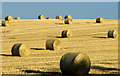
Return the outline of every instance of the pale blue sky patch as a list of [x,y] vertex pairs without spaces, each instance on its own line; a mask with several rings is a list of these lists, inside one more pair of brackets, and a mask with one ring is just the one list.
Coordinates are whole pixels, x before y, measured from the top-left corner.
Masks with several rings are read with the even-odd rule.
[[52,17],[53,19],[58,15],[62,15],[64,17],[66,15],[72,15],[73,19],[96,19],[98,17],[102,17],[106,19],[117,19],[118,17],[118,2],[3,2],[2,5],[2,10],[3,8],[2,13],[3,13],[2,16],[3,20],[5,16],[21,17],[21,19],[37,19],[39,15],[43,14],[44,15],[46,16],[44,17]]
[[120,0],[1,0],[4,2],[119,2]]

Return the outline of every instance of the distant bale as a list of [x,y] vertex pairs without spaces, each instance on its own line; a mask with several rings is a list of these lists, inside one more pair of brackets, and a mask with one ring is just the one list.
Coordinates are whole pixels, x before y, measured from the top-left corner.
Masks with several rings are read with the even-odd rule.
[[96,23],[103,23],[104,19],[101,17],[96,19]]
[[7,16],[6,15],[5,20],[9,21],[13,20],[13,17],[11,16]]
[[71,36],[71,32],[68,30],[63,30],[61,34],[62,38],[66,38],[65,37],[69,38]]
[[48,39],[46,42],[46,49],[49,50],[59,50],[60,48],[60,41],[57,39]]
[[9,21],[7,21],[3,20],[1,24],[1,25],[6,27],[9,26]]
[[64,21],[65,24],[72,24],[72,19],[70,19],[66,18]]
[[55,19],[62,19],[62,16],[60,15],[55,17],[57,18]]
[[13,19],[17,20],[20,20],[20,17],[16,17]]
[[40,15],[39,17],[38,15],[38,19],[45,19],[45,16],[44,15]]
[[91,62],[89,58],[86,54],[77,52],[69,52],[65,54],[64,54],[61,59],[60,62],[60,68],[63,74],[73,75],[77,76],[75,75],[81,76],[81,74],[88,74],[89,70],[90,72]]
[[25,57],[29,56],[30,52],[30,48],[25,44],[21,43],[18,43],[14,44],[14,46],[12,48],[11,52],[13,56],[16,56]]
[[72,16],[71,15],[67,15],[63,18],[65,19],[69,18],[67,19],[72,19]]
[[108,33],[108,38],[116,38],[117,36],[117,31],[115,30],[109,30]]
[[47,17],[46,19],[53,19],[51,17]]

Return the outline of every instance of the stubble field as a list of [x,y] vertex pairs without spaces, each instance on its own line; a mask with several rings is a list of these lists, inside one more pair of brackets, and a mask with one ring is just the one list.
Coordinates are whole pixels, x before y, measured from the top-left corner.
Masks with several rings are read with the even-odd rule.
[[[63,24],[64,20],[51,19],[41,20],[36,19],[33,19],[29,20],[14,20],[10,22],[10,26],[8,27],[2,27],[1,25],[2,32],[1,36],[2,40],[1,39],[2,47],[2,51],[0,55],[2,59],[2,73],[5,74],[38,74],[45,75],[50,74],[57,75],[61,75],[60,66],[60,60],[63,55],[68,52],[81,52],[86,53],[89,57],[91,61],[91,68],[89,74],[117,74],[118,72],[118,38],[107,38],[107,34],[110,29],[117,30],[118,30],[118,20],[105,20],[104,23],[100,24],[101,23],[96,23],[95,19],[73,19],[73,23],[69,25],[70,24]],[[24,57],[12,56],[11,51],[12,46],[16,43],[26,43],[31,49],[31,53],[29,57]],[[61,49],[55,51],[45,50],[45,44],[47,39],[50,39],[53,38],[60,40],[61,44]],[[60,38],[62,30],[69,30],[72,32],[72,36],[69,38]]]

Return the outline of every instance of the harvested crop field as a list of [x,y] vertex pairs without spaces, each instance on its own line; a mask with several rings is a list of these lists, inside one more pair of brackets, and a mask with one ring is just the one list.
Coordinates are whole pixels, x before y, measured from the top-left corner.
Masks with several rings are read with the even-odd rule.
[[[47,74],[54,75],[61,75],[60,66],[60,60],[63,55],[68,52],[82,52],[88,55],[91,61],[91,68],[89,74],[117,74],[118,72],[118,38],[107,38],[107,34],[109,30],[118,30],[118,20],[106,20],[105,19],[103,23],[96,23],[96,19],[73,19],[72,24],[63,24],[64,20],[56,19],[49,19],[41,20],[37,19],[25,20],[20,19],[22,20],[14,20],[10,21],[10,25],[7,27],[2,27],[1,25],[2,31],[1,39],[2,45],[2,51],[0,55],[2,59],[2,73],[5,74],[32,74],[49,75]],[[29,57],[26,57],[12,56],[11,51],[12,46],[16,43],[24,43],[26,44],[30,47],[31,51],[30,49],[31,52]],[[60,40],[61,46],[60,50],[51,51],[49,50],[44,50],[46,49],[45,44],[47,40],[53,38]],[[62,38],[60,33],[64,30],[70,30],[72,34],[72,36],[68,38]]]

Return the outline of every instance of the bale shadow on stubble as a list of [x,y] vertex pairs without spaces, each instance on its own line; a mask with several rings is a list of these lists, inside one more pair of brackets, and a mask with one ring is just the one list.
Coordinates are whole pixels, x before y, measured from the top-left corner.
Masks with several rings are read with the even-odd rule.
[[22,70],[22,72],[29,73],[38,73],[35,75],[42,76],[64,76],[59,72],[45,72],[32,70]]
[[[45,72],[32,70],[22,70],[22,72],[28,73],[32,73],[33,76],[37,75],[38,76],[77,76],[75,75],[67,75],[63,74],[60,72]],[[120,76],[117,74],[92,74],[82,75],[82,74],[79,76]],[[33,74],[34,73],[36,74]]]
[[91,69],[95,69],[103,71],[109,70],[113,71],[111,70],[120,70],[116,68],[109,68],[98,66],[91,66]]
[[44,48],[31,48],[29,49],[36,50],[47,50]]
[[100,36],[93,36],[93,38],[109,38],[104,36],[102,36],[104,37]]
[[47,37],[56,38],[62,38],[64,37],[58,36],[49,36]]
[[65,23],[54,23],[56,24],[63,25]]
[[87,22],[85,23],[89,23],[91,22]]
[[0,56],[12,56],[14,55],[6,54],[0,54]]
[[62,38],[64,37],[58,36],[54,37],[57,38]]

